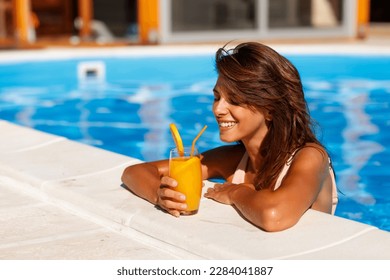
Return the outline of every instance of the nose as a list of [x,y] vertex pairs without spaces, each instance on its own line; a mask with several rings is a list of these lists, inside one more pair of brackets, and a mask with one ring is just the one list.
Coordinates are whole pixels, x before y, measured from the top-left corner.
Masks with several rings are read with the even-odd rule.
[[229,104],[225,99],[221,97],[219,100],[214,101],[213,107],[213,111],[215,116],[220,116],[224,115],[228,113],[228,108]]

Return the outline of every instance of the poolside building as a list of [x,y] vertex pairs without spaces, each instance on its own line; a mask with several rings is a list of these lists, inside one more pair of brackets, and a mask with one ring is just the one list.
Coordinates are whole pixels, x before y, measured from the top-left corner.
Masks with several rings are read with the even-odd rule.
[[36,45],[40,43],[77,45],[84,44],[141,44],[192,43],[246,39],[277,40],[313,39],[317,40],[362,38],[366,36],[370,10],[370,0],[223,0],[119,0],[115,1],[99,0],[0,0],[0,47],[25,47]]

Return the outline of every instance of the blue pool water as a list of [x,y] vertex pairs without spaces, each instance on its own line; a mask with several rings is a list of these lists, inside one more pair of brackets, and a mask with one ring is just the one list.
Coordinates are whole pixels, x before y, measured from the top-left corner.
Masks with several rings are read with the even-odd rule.
[[[218,132],[211,110],[213,99],[212,89],[216,79],[212,54],[199,55],[120,57],[99,57],[84,59],[51,60],[45,61],[0,63],[0,118],[47,132],[67,137],[71,139],[144,160],[154,160],[167,157],[169,148],[174,145],[169,130],[169,123],[176,122],[185,142],[189,144],[201,128],[207,124],[208,128],[198,142],[200,152],[222,144],[219,139]],[[337,175],[337,182],[341,192],[336,215],[376,226],[389,232],[390,194],[390,109],[390,56],[318,55],[287,55],[301,73],[307,99],[312,116],[319,123],[318,136],[327,147],[332,157]]]

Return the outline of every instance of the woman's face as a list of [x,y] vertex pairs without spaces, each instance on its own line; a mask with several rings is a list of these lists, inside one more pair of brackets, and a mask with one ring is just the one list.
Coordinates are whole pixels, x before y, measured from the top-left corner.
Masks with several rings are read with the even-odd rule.
[[234,142],[241,141],[245,144],[248,143],[260,144],[268,131],[264,114],[258,110],[254,110],[245,106],[234,105],[228,102],[226,97],[230,94],[229,90],[223,81],[223,77],[219,76],[214,89],[214,95],[213,112],[219,126],[220,134],[220,139],[225,142]]

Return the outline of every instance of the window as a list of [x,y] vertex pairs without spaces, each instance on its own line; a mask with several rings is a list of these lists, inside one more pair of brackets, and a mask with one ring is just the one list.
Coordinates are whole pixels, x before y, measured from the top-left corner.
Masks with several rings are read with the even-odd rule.
[[255,12],[256,0],[176,0],[172,0],[172,32],[195,31],[226,30],[256,29],[256,14]]
[[335,27],[341,25],[342,15],[342,0],[273,0],[269,2],[269,22],[268,24],[270,28],[285,28],[308,27],[320,28]]

